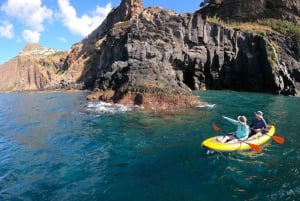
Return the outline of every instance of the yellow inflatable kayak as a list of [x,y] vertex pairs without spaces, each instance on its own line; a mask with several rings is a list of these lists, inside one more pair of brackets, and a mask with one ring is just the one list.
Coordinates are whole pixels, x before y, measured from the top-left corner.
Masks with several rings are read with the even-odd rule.
[[275,126],[273,125],[268,125],[268,129],[269,129],[268,133],[264,134],[261,136],[260,137],[249,140],[245,140],[245,142],[229,143],[225,143],[217,141],[217,136],[212,137],[207,139],[203,141],[201,145],[207,148],[220,151],[229,151],[246,150],[251,148],[247,143],[256,145],[260,145],[268,141],[274,135],[275,131]]

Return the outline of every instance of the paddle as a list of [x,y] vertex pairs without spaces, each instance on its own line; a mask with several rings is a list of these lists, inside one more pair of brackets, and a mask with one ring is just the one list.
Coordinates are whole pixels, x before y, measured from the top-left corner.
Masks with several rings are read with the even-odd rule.
[[277,136],[271,136],[266,133],[263,134],[270,136],[275,142],[276,142],[280,144],[284,144],[285,139],[283,137]]
[[263,133],[263,135],[266,135],[270,137],[276,142],[280,144],[284,144],[285,139],[284,138],[284,137],[274,135],[272,136],[266,133]]
[[[248,146],[249,144],[249,147],[253,150],[257,152],[261,151],[261,147],[257,145],[243,141],[244,140],[240,140],[238,141],[243,142],[247,144]],[[223,133],[228,134],[222,130],[215,124],[212,125],[214,126],[212,126],[215,131],[220,131],[220,129]]]

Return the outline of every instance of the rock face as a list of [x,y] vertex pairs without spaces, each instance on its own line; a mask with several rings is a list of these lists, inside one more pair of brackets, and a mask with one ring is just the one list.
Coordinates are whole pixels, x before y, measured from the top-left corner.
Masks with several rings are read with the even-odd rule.
[[283,19],[293,21],[299,25],[300,23],[300,0],[246,0],[248,1],[242,0],[209,0],[209,5],[204,9],[207,15],[213,16],[217,16],[223,19],[231,20],[246,21],[254,21],[258,19],[267,18],[272,18]]
[[[25,46],[22,52],[20,52],[18,56],[7,62],[0,67],[0,91],[13,91],[36,90],[43,90],[48,89],[52,90],[57,89],[75,89],[82,88],[81,84],[76,82],[77,77],[71,76],[75,72],[70,68],[67,73],[64,68],[65,62],[66,53],[50,48],[46,48],[41,46],[37,44],[32,43]],[[79,71],[77,74],[81,74]]]
[[[43,63],[40,58],[35,57],[35,62],[43,65],[46,70],[50,66],[54,66],[54,71],[47,70],[47,76],[43,77],[42,81],[35,81],[38,89],[53,89],[73,85],[74,88],[94,89],[96,92],[87,98],[143,106],[149,109],[166,109],[190,107],[201,104],[197,97],[192,96],[191,90],[220,89],[227,89],[293,95],[300,95],[300,49],[299,44],[290,38],[273,31],[269,31],[262,35],[227,28],[207,21],[205,16],[218,11],[219,15],[225,18],[237,8],[237,18],[244,19],[253,9],[257,12],[255,16],[266,14],[269,8],[278,8],[283,17],[297,21],[299,17],[299,1],[264,1],[250,0],[243,4],[237,0],[219,1],[218,5],[206,7],[192,14],[178,14],[161,8],[153,7],[144,9],[141,0],[123,0],[119,6],[111,11],[104,22],[88,36],[71,48],[67,53]],[[16,62],[20,59],[20,55],[17,59],[9,62]]]
[[85,46],[94,47],[90,49],[82,48],[81,57],[89,56],[89,71],[97,73],[90,73],[89,79],[85,79],[86,86],[90,88],[97,88],[104,91],[111,89],[119,93],[133,92],[138,93],[189,94],[190,90],[217,89],[229,89],[295,95],[299,95],[299,44],[296,44],[288,38],[274,32],[268,32],[266,36],[263,36],[226,28],[222,26],[207,22],[203,16],[206,11],[201,10],[192,14],[181,15],[159,8],[148,8],[128,20],[116,21],[110,19],[116,19],[114,11],[108,16],[107,20],[84,41]]

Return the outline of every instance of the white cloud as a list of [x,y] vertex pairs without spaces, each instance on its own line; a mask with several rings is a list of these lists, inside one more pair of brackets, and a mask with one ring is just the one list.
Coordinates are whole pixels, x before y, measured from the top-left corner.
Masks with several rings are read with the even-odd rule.
[[68,42],[68,40],[66,38],[62,37],[57,37],[58,40],[64,43]]
[[13,38],[14,35],[13,30],[14,27],[13,24],[12,24],[7,21],[1,21],[0,24],[0,38],[2,37],[10,39]]
[[101,7],[97,6],[95,11],[90,14],[85,14],[80,17],[77,16],[77,13],[74,7],[70,4],[69,0],[58,0],[59,7],[61,12],[64,25],[73,33],[76,34],[83,36],[87,36],[89,34],[100,25],[112,8],[111,2],[104,7]]
[[40,38],[40,33],[35,31],[29,30],[24,30],[22,34],[22,36],[25,41],[29,43],[38,43],[38,42]]
[[51,10],[46,7],[41,5],[41,0],[6,0],[8,1],[1,6],[1,10],[4,11],[7,16],[15,17],[17,19],[27,26],[36,31],[40,32],[44,30],[44,28],[43,24],[46,19],[51,20],[53,14],[52,10]]

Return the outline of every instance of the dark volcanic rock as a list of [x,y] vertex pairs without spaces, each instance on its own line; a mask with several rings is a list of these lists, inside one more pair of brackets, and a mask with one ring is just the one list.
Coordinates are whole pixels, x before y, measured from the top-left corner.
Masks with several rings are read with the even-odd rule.
[[217,16],[225,20],[250,21],[254,21],[258,19],[273,18],[289,20],[294,22],[299,25],[300,23],[300,0],[246,0],[248,1],[242,0],[208,0],[209,4],[202,10],[206,15],[213,16]]
[[190,94],[190,90],[217,89],[228,89],[296,95],[298,94],[299,56],[299,46],[287,38],[274,32],[270,32],[265,36],[226,28],[223,26],[207,22],[203,16],[203,10],[190,14],[181,15],[159,8],[148,8],[140,12],[136,12],[135,16],[127,20],[116,22],[114,13],[110,14],[105,23],[92,33],[89,40],[84,40],[84,44],[89,44],[90,49],[82,48],[81,54],[89,57],[87,70],[91,72],[88,80],[84,78],[87,87],[103,90],[111,89],[117,92],[148,93],[157,93],[185,95]]

